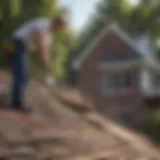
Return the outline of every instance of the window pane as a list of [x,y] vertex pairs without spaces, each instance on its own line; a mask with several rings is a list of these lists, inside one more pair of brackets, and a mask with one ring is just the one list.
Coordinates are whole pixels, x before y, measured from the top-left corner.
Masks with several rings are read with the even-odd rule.
[[107,78],[105,82],[107,84],[105,84],[108,90],[116,91],[120,91],[124,89],[128,89],[128,88],[132,87],[133,77],[134,79],[134,74],[132,73],[135,73],[131,70],[127,70],[129,71],[121,71],[111,72],[107,74]]
[[127,89],[128,88],[132,87],[133,81],[133,80],[137,78],[134,77],[134,71],[131,71],[127,73],[126,78],[126,83],[125,81],[126,84]]

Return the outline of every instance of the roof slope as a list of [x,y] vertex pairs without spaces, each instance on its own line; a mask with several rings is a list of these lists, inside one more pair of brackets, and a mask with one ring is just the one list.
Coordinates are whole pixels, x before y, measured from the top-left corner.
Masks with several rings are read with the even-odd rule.
[[154,69],[160,69],[160,65],[156,58],[155,57],[156,53],[152,53],[155,51],[153,49],[152,51],[149,45],[150,45],[150,40],[149,36],[141,36],[136,39],[131,39],[116,23],[112,23],[110,24],[105,26],[104,28],[96,38],[92,41],[91,42],[82,52],[78,58],[74,60],[72,66],[74,70],[79,70],[81,66],[82,65],[84,60],[89,56],[96,47],[96,44],[105,36],[110,32],[108,31],[113,31],[121,40],[126,42],[132,49],[136,51],[136,53],[140,53],[139,54],[142,58],[142,64],[143,62],[145,66],[146,65]]
[[81,114],[70,109],[56,99],[52,92],[50,92],[45,88],[36,84],[32,84],[29,90],[29,95],[27,99],[28,103],[32,105],[33,109],[33,113],[30,115],[24,115],[19,113],[15,113],[11,111],[0,111],[0,159],[9,160],[50,160],[54,159],[63,160],[100,160],[104,159],[121,160],[130,159],[137,160],[140,158],[147,160],[153,159],[158,160],[160,156],[157,152],[156,148],[148,141],[138,135],[127,130],[108,120],[104,120],[100,115],[93,111],[88,112]]

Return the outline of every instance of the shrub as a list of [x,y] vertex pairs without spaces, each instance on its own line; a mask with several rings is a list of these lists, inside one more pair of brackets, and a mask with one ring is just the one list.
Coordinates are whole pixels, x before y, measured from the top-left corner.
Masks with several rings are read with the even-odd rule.
[[160,142],[160,109],[156,109],[158,110],[155,110],[149,115],[144,127],[144,130],[149,136],[151,138],[157,142]]

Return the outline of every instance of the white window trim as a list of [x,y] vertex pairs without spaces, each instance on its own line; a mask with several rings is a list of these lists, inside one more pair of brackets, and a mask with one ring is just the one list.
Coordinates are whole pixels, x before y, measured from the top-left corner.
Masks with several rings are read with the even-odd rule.
[[130,61],[116,62],[109,62],[105,63],[107,62],[101,63],[100,62],[99,67],[101,70],[105,70],[110,69],[112,70],[117,69],[119,70],[122,69],[120,70],[132,68],[138,66],[142,64],[141,62],[143,61],[139,60],[132,60]]

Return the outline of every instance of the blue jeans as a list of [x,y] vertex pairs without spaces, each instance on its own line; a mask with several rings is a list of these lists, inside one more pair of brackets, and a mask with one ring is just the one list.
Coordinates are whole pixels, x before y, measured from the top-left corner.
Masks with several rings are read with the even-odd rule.
[[27,50],[24,44],[21,40],[16,38],[13,38],[9,41],[15,46],[15,50],[14,53],[11,54],[10,58],[11,70],[13,81],[11,95],[11,105],[17,105],[19,106],[24,105],[25,95],[29,78],[29,59],[28,55]]

